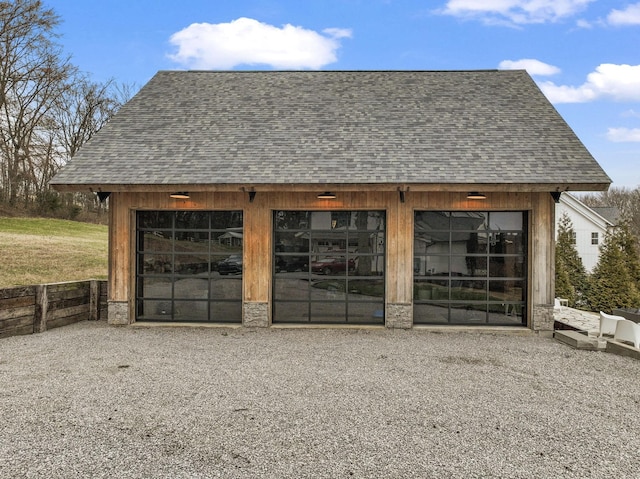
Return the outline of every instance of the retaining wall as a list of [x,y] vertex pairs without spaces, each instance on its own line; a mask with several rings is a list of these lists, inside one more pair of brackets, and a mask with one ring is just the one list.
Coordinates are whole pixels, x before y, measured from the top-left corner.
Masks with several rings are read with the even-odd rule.
[[98,320],[107,316],[107,282],[103,280],[86,280],[88,281],[56,283],[0,289],[0,338],[11,336],[38,333],[54,328],[85,320]]

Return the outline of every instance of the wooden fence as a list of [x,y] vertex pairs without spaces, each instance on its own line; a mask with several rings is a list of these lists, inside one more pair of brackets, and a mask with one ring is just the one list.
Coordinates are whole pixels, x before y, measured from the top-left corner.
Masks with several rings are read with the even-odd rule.
[[22,335],[43,332],[47,330],[85,320],[98,320],[106,317],[107,297],[107,282],[102,280],[86,280],[88,281],[56,283],[0,289],[0,338],[17,335]]

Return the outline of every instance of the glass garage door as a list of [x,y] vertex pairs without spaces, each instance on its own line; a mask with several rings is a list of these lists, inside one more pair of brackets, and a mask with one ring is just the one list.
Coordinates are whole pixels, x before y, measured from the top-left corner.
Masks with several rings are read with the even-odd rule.
[[414,324],[467,324],[526,325],[527,257],[526,212],[470,212],[416,211],[414,229]]
[[273,323],[362,324],[384,324],[385,213],[381,211],[274,211],[273,290]]
[[139,211],[137,216],[136,255],[136,320],[169,321],[242,322],[243,211]]

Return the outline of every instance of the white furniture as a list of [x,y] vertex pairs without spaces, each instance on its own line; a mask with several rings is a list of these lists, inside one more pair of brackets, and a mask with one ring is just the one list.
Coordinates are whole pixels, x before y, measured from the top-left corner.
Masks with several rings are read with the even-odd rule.
[[599,336],[601,337],[604,335],[609,335],[613,336],[616,331],[616,326],[618,322],[626,319],[621,316],[613,315],[605,313],[600,310],[600,327]]
[[554,301],[554,310],[557,310],[562,311],[563,306],[564,307],[568,307],[568,299],[560,298],[555,298]]
[[634,322],[623,318],[617,322],[614,336],[614,340],[619,341],[627,341],[633,343],[634,347],[640,349],[640,324],[637,324]]

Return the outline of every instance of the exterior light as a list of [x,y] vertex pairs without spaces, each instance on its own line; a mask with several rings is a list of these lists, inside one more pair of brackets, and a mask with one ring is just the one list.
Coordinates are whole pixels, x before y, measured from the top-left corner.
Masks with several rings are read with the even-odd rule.
[[176,199],[189,199],[190,197],[188,192],[175,192],[170,194],[170,197]]
[[318,194],[317,197],[319,199],[335,199],[336,197],[336,195],[330,192],[323,192],[325,193]]
[[469,192],[467,196],[467,199],[483,200],[486,199],[486,195],[483,194],[479,192]]

